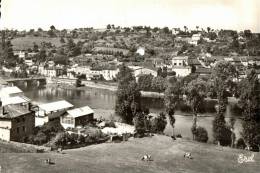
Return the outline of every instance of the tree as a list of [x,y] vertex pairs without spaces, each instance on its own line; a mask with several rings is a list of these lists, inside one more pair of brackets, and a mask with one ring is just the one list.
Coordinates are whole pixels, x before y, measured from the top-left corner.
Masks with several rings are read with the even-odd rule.
[[[204,103],[204,99],[206,96],[206,82],[201,79],[199,79],[197,78],[189,83],[186,90],[187,94],[187,100],[188,106],[189,104],[191,108],[193,113],[193,118],[192,133],[193,131],[194,133],[194,129],[197,129],[197,116],[198,110],[203,103]],[[195,139],[194,137],[195,134],[193,133],[193,140]]]
[[166,90],[165,91],[164,97],[164,101],[166,112],[169,118],[171,126],[172,126],[173,130],[173,137],[174,135],[174,129],[175,119],[174,114],[178,103],[180,99],[179,96],[181,92],[181,90],[180,83],[177,81],[173,83],[169,83]]
[[161,112],[158,117],[154,117],[151,121],[151,131],[155,133],[163,133],[164,130],[167,124],[167,122],[165,113]]
[[39,47],[34,41],[33,46],[33,50],[34,52],[38,52],[39,51]]
[[2,62],[1,63],[5,62],[5,65],[8,67],[13,67],[17,65],[15,64],[19,61],[18,60],[17,56],[14,56],[12,46],[11,41],[5,41],[3,38],[2,42],[2,46],[1,49],[3,50],[0,50],[0,54],[1,58],[0,58]]
[[187,33],[188,27],[186,26],[184,26],[184,30],[186,34]]
[[208,27],[207,28],[208,33],[212,30],[210,29],[212,28]]
[[118,89],[116,95],[117,96],[116,101],[115,112],[121,117],[123,121],[129,124],[132,124],[133,117],[139,112],[141,111],[140,103],[141,99],[141,95],[140,90],[130,69],[124,65],[123,65],[119,68],[119,72],[117,76],[118,82]]
[[63,37],[60,38],[60,43],[65,43],[65,41]]
[[133,119],[133,122],[135,127],[136,133],[142,136],[144,136],[144,134],[146,131],[145,124],[146,118],[143,113],[139,112],[140,113],[137,113]]
[[236,120],[234,117],[231,117],[229,121],[231,134],[231,147],[234,148],[235,144],[235,140],[236,136],[234,131],[234,127]]
[[228,142],[231,141],[231,133],[229,129],[226,124],[224,114],[226,110],[226,107],[228,103],[228,94],[227,90],[230,86],[230,84],[235,76],[236,76],[236,70],[234,66],[229,62],[225,61],[219,61],[215,66],[213,70],[212,75],[216,89],[218,102],[217,115],[216,115],[214,120],[213,121],[213,136],[216,142],[221,145],[227,145]]
[[164,92],[167,86],[166,82],[167,84],[167,82],[165,78],[158,76],[156,78],[155,76],[152,80],[151,85],[151,89],[156,92],[160,92],[158,93]]
[[167,71],[168,73],[167,66],[164,66],[162,70],[162,72],[161,77],[166,78],[167,76]]
[[162,68],[160,66],[157,70],[157,76],[162,76]]
[[208,140],[208,134],[206,129],[202,127],[197,127],[195,132],[194,135],[196,137],[193,139],[199,142],[203,142],[206,143]]
[[50,28],[52,30],[56,30],[55,26],[53,25],[51,25]]
[[143,75],[138,78],[138,85],[141,90],[146,91],[150,91],[152,87],[152,83],[153,77],[150,73],[149,75]]
[[164,27],[163,30],[164,35],[165,34],[169,34],[170,32],[169,28],[168,27]]
[[246,38],[251,38],[252,37],[252,33],[251,30],[244,30],[244,34]]
[[255,69],[251,69],[248,73],[246,79],[243,80],[241,85],[240,86],[241,90],[240,95],[240,100],[239,104],[240,104],[243,111],[243,120],[242,125],[243,129],[242,131],[242,135],[247,145],[252,146],[258,146],[260,145],[260,141],[257,139],[260,133],[260,84]]

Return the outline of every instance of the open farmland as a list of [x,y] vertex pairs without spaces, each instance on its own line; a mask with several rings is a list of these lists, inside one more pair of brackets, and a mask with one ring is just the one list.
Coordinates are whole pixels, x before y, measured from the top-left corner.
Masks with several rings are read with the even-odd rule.
[[[237,163],[238,155],[242,153],[247,156],[249,156],[253,153],[243,150],[239,150],[226,147],[220,147],[215,145],[199,143],[197,142],[180,139],[173,141],[169,137],[157,135],[150,138],[148,137],[140,139],[132,139],[127,142],[119,143],[105,143],[77,149],[67,150],[63,152],[66,154],[46,153],[42,154],[38,153],[22,153],[18,154],[6,153],[0,155],[0,164],[3,172],[66,172],[70,172],[85,173],[89,172],[94,173],[107,172],[111,173],[134,172],[147,173],[145,172],[164,173],[176,172],[179,173],[183,172],[188,173],[238,173],[254,173],[259,172],[260,167],[259,163],[260,157],[260,153],[254,153],[254,158],[255,162],[241,163]],[[151,154],[153,161],[148,162],[141,161],[141,157],[145,154]],[[193,159],[184,158],[183,155],[186,152],[192,152]],[[55,164],[49,165],[45,164],[44,160],[50,157]]]
[[61,46],[60,39],[58,38],[41,37],[32,37],[26,36],[28,37],[22,37],[16,38],[11,41],[14,50],[27,50],[28,48],[32,48],[35,42],[37,45],[41,45],[42,42],[49,42],[56,46],[57,47]]
[[[27,50],[29,48],[33,48],[34,43],[35,43],[40,46],[42,42],[49,42],[56,47],[60,47],[62,44],[59,37],[52,38],[46,37],[37,37],[25,36],[27,37],[22,37],[16,38],[11,41],[14,50]],[[84,41],[81,39],[74,39],[74,42],[77,43],[79,41]],[[66,39],[65,40],[66,42]]]

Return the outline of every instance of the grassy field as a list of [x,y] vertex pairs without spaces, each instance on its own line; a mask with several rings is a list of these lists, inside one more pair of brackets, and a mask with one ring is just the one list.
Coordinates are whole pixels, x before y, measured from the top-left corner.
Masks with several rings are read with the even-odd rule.
[[24,153],[35,152],[36,150],[35,148],[29,147],[26,148],[21,146],[22,147],[6,142],[0,141],[0,153]]
[[[43,37],[39,37],[25,36],[27,37],[22,37],[16,38],[11,41],[14,50],[27,50],[29,48],[33,48],[34,43],[35,43],[39,46],[40,46],[42,42],[49,42],[56,46],[57,47],[59,47],[63,44],[60,42],[60,38],[56,37],[56,38]],[[84,41],[80,39],[74,39],[74,42],[77,43],[79,41]],[[65,40],[66,42],[66,39]]]
[[[9,154],[5,153],[0,155],[0,165],[3,172],[8,172],[12,173],[17,172],[69,172],[86,173],[90,172],[95,173],[105,172],[114,173],[118,173],[127,172],[131,173],[136,172],[144,173],[148,172],[161,173],[168,173],[172,172],[179,173],[183,172],[188,173],[223,173],[241,173],[258,173],[260,168],[259,162],[260,158],[260,154],[256,153],[254,157],[255,162],[241,164],[237,162],[238,154],[243,153],[247,156],[251,155],[250,152],[207,144],[203,144],[191,141],[183,140],[172,141],[171,138],[164,136],[155,136],[151,138],[132,139],[127,142],[119,143],[107,143],[69,150],[64,151],[66,154],[46,153],[42,154],[30,153]],[[146,153],[152,155],[153,161],[149,162],[141,161],[141,157]],[[191,152],[194,159],[185,159],[182,155],[186,152]],[[52,165],[48,165],[43,162],[46,158],[50,158],[56,163]]]
[[57,47],[61,46],[60,39],[61,38],[56,38],[40,37],[32,37],[28,36],[26,37],[22,37],[16,38],[11,41],[14,50],[18,49],[19,51],[19,49],[23,50],[27,50],[29,48],[33,48],[34,43],[35,43],[40,46],[42,42],[50,42]]

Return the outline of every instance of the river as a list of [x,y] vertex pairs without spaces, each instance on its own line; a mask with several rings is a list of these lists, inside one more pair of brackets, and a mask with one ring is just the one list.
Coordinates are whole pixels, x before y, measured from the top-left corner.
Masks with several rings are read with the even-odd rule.
[[[33,88],[29,87],[19,86],[24,92],[26,96],[36,103],[45,103],[64,99],[71,103],[76,107],[84,106],[87,105],[94,109],[104,109],[113,112],[115,105],[116,95],[115,97],[115,92],[107,90],[91,88],[84,90],[79,90],[65,89],[56,87]],[[175,126],[175,133],[178,134],[180,133],[183,137],[190,138],[192,137],[191,131],[190,129],[192,125],[192,117],[190,113],[179,111],[178,110],[175,114],[176,121]],[[207,112],[199,115],[198,120],[198,125],[204,127],[208,131],[209,141],[212,141],[212,122],[214,118],[215,113]],[[163,110],[163,101],[159,99],[146,98],[142,98],[142,105],[150,108],[150,112],[158,113]],[[241,125],[241,121],[238,117],[237,120],[235,124],[235,131],[237,138],[240,137]],[[226,114],[226,122],[231,116],[237,117],[235,112],[228,106]],[[168,122],[165,133],[169,135],[173,132]],[[103,118],[108,118],[107,116]]]

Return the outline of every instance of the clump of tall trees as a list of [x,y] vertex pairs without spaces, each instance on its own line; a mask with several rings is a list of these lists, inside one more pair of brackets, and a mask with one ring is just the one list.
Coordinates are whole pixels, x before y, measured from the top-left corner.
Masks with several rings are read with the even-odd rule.
[[177,108],[178,103],[180,100],[181,89],[181,85],[179,81],[176,81],[178,80],[174,78],[169,80],[168,85],[165,91],[164,96],[164,102],[167,116],[168,116],[170,124],[172,127],[172,136],[175,136],[174,131],[175,122],[176,120],[174,116],[175,112]]
[[260,84],[255,69],[251,69],[248,73],[246,78],[240,83],[240,95],[239,99],[240,99],[239,103],[243,111],[243,120],[242,125],[243,129],[242,132],[242,136],[247,146],[253,147],[258,146],[259,148],[260,144]]
[[116,99],[115,112],[121,117],[123,122],[130,124],[132,124],[134,116],[138,114],[137,113],[142,111],[141,108],[141,95],[140,90],[132,73],[132,70],[127,67],[128,66],[123,65],[119,68],[119,72],[117,76],[118,82],[118,89],[116,94],[117,98]]
[[187,86],[186,88],[187,98],[186,100],[188,104],[191,108],[193,115],[193,121],[191,129],[193,137],[193,140],[196,140],[202,142],[207,142],[208,138],[208,135],[206,129],[197,125],[197,115],[200,107],[203,105],[205,97],[206,97],[206,82],[203,80],[199,78],[192,80]]
[[214,82],[216,89],[218,103],[217,108],[217,113],[214,120],[213,121],[213,135],[215,142],[219,145],[230,145],[231,143],[231,136],[232,134],[230,128],[226,122],[225,119],[225,113],[228,102],[228,91],[232,82],[232,81],[236,75],[236,70],[234,66],[230,63],[226,61],[219,61],[215,66],[212,73],[212,78]]

